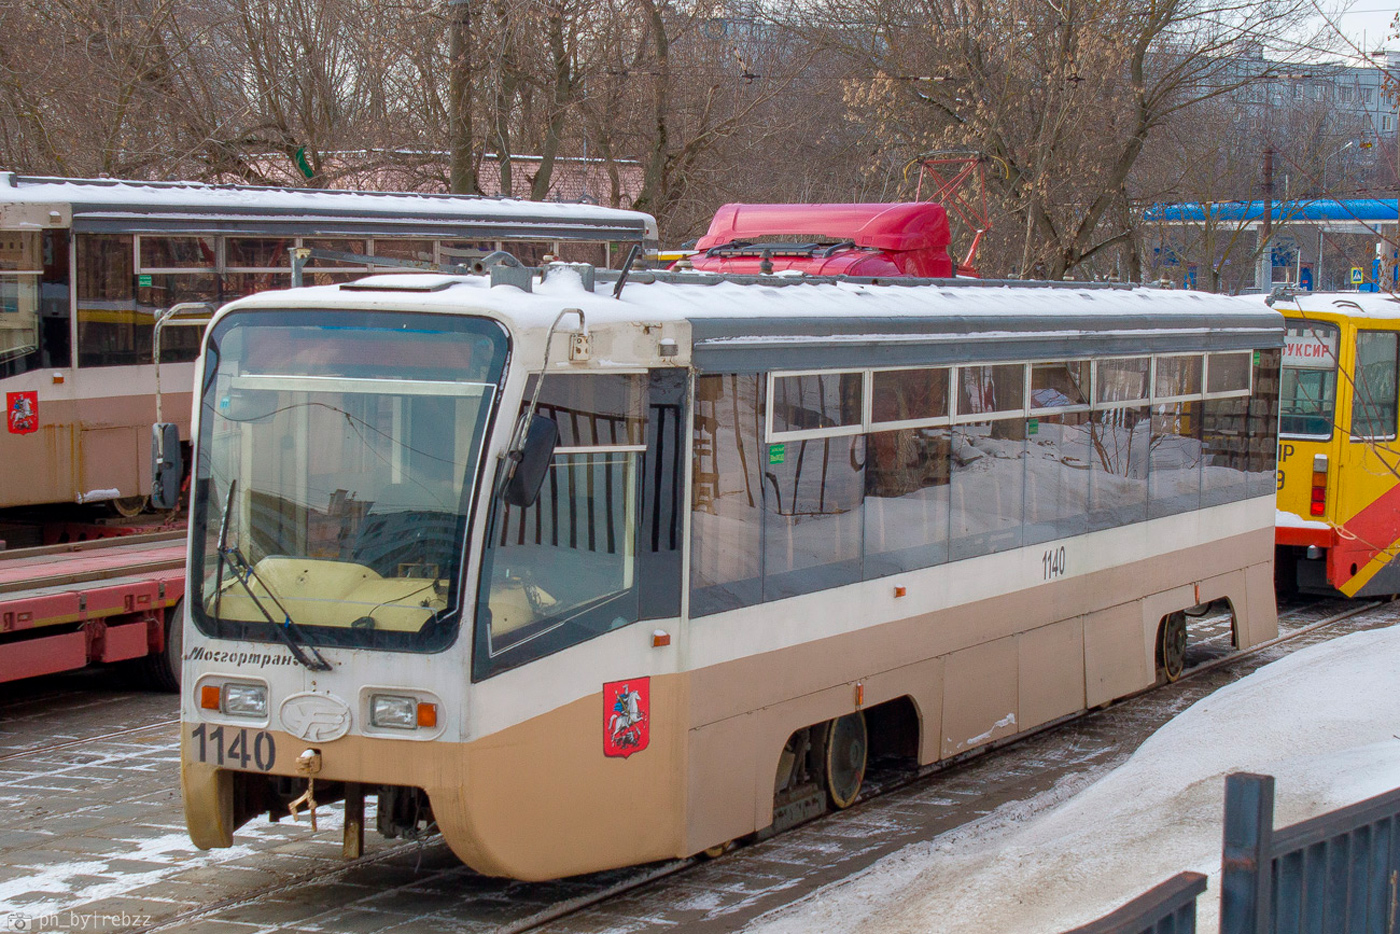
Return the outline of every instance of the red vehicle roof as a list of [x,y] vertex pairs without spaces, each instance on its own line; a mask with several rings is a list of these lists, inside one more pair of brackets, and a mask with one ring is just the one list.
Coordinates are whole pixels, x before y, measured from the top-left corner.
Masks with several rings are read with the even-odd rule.
[[[706,235],[696,243],[701,252],[735,242],[756,243],[771,240],[805,240],[824,245],[850,241],[859,252],[878,251],[905,276],[952,277],[953,263],[947,251],[951,239],[947,216],[942,205],[930,202],[884,204],[726,204],[717,211]],[[771,260],[776,269],[801,269],[818,275],[822,266],[831,274],[833,255],[805,257],[774,255]],[[714,265],[716,258],[697,255],[691,259],[697,269]],[[861,262],[849,259],[849,274],[869,275],[855,270]]]

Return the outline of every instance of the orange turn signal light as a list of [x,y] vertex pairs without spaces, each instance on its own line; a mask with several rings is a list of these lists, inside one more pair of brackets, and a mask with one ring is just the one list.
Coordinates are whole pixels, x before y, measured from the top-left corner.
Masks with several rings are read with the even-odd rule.
[[424,702],[420,702],[417,706],[417,725],[421,728],[433,728],[437,726],[437,708],[436,704]]
[[202,709],[211,710],[219,710],[221,705],[221,691],[219,687],[214,685],[205,685],[200,688],[199,704]]

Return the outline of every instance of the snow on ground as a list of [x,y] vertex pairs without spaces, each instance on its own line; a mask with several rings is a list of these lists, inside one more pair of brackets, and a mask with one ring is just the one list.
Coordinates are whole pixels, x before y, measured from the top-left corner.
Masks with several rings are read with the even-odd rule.
[[894,934],[906,932],[1054,934],[1098,918],[1183,869],[1208,873],[1211,887],[1198,899],[1198,931],[1217,929],[1224,776],[1239,770],[1276,776],[1275,827],[1282,827],[1400,786],[1400,627],[1352,634],[1296,652],[1199,701],[1153,735],[1122,766],[1085,788],[1067,782],[1028,802],[1008,806],[954,832],[893,854],[853,881],[828,887],[788,910],[761,919],[747,929],[754,934],[795,934],[813,931]]

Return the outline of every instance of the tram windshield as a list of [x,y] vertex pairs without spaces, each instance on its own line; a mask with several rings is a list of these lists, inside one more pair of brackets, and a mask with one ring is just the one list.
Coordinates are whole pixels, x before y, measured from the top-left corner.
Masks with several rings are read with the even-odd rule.
[[1280,393],[1280,433],[1286,435],[1328,438],[1332,435],[1336,399],[1339,328],[1329,323],[1289,321],[1282,365]]
[[194,619],[205,634],[230,638],[427,651],[445,646],[455,636],[467,520],[483,447],[504,369],[508,338],[501,326],[487,319],[373,312],[273,311],[229,315],[210,334],[201,397],[201,423],[192,519],[195,523],[193,565],[202,571]]

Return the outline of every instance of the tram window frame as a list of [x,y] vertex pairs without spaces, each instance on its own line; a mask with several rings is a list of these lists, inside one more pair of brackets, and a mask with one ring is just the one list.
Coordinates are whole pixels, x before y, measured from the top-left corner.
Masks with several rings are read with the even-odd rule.
[[[224,264],[221,268],[221,272],[236,273],[290,273],[292,266],[292,256],[291,251],[300,245],[300,238],[290,237],[258,236],[240,236],[222,236]],[[239,241],[279,241],[287,244],[283,251],[286,261],[284,265],[245,265],[231,262],[230,246]]]
[[[588,263],[598,268],[610,268],[610,252],[607,241],[581,240],[556,240],[554,244],[553,254],[558,262],[579,263]],[[598,262],[600,256],[602,261]]]
[[[1031,361],[1028,385],[1029,418],[1090,412],[1093,406],[1093,358],[1070,358],[1061,360]],[[1067,370],[1078,363],[1087,367],[1087,377],[1082,387],[1083,403],[1073,403],[1066,405],[1034,406],[1035,378],[1037,370],[1043,371],[1050,368],[1064,366]]]
[[[133,266],[138,276],[144,274],[155,274],[178,275],[208,273],[218,274],[223,268],[224,235],[211,234],[178,233],[176,234],[134,234],[133,239]],[[149,243],[177,240],[208,240],[211,246],[212,263],[200,265],[147,265],[145,261],[145,246]]]
[[[904,366],[900,367],[878,367],[869,370],[867,396],[870,415],[866,429],[866,433],[945,426],[951,424],[955,389],[954,376],[955,366]],[[921,416],[904,419],[880,420],[875,418],[876,389],[875,384],[881,374],[904,373],[935,373],[943,373],[943,414]]]
[[[994,421],[1028,417],[1031,376],[1029,361],[998,361],[955,367],[953,392],[950,403],[953,425],[979,424]],[[983,412],[962,411],[963,376],[966,371],[1021,367],[1021,397],[1018,407],[999,408]]]
[[[435,238],[415,237],[372,237],[370,241],[371,256],[418,262],[438,263],[440,240]],[[412,243],[429,244],[431,248],[425,251],[405,251],[392,248]],[[374,267],[382,271],[405,272],[409,273],[429,270],[418,270],[407,266],[398,271],[392,267]],[[389,247],[389,252],[382,251],[380,247]]]
[[[369,237],[300,237],[297,246],[312,249],[322,249],[355,255],[372,256]],[[368,273],[371,268],[368,260],[364,263],[354,263],[337,259],[320,259],[310,257],[303,269],[307,272],[349,272]],[[341,249],[341,245],[352,245],[359,244],[361,251]]]
[[[770,444],[865,434],[870,423],[871,370],[862,368],[841,368],[780,371],[769,372],[766,386],[769,403],[765,410],[765,441]],[[844,377],[851,375],[860,376],[861,382],[860,416],[853,422],[817,428],[779,430],[775,428],[775,412],[778,395],[778,380],[814,376]]]
[[[1254,382],[1254,351],[1228,351],[1224,352],[1210,352],[1205,355],[1204,399],[1217,399],[1241,397],[1247,397],[1252,394]],[[1243,386],[1226,389],[1212,389],[1213,362],[1218,360],[1223,362],[1225,358],[1243,358],[1245,364],[1244,369],[1245,382]]]
[[[1128,354],[1094,359],[1092,368],[1093,378],[1093,393],[1091,407],[1095,410],[1118,408],[1131,408],[1149,405],[1154,376],[1152,366],[1153,354]],[[1138,396],[1108,399],[1103,397],[1104,389],[1103,372],[1104,364],[1119,361],[1146,361],[1147,367],[1142,396]]]
[[[1321,320],[1285,318],[1286,341],[1279,372],[1279,437],[1315,440],[1328,440],[1341,428],[1338,407],[1341,396],[1340,365],[1339,359],[1343,329],[1338,322]],[[1321,345],[1326,352],[1323,356],[1326,366],[1289,365],[1287,340],[1292,336]],[[1303,401],[1311,403],[1316,412],[1308,411],[1301,413],[1286,410],[1298,402],[1300,388],[1306,387],[1309,382],[1316,382],[1319,392],[1316,397],[1306,396]],[[1290,430],[1298,421],[1325,423],[1325,431]],[[1287,388],[1294,389],[1291,397],[1284,395]],[[1306,379],[1310,374],[1315,374],[1314,378]]]
[[[1204,353],[1171,353],[1153,355],[1152,359],[1150,385],[1151,389],[1151,404],[1156,405],[1165,403],[1198,401],[1202,399],[1205,385],[1205,370]],[[1196,364],[1195,381],[1196,388],[1181,392],[1161,392],[1160,381],[1163,377],[1162,364],[1169,361],[1192,361]]]
[[[1351,401],[1349,417],[1349,434],[1352,441],[1371,441],[1394,440],[1397,436],[1397,421],[1400,417],[1400,398],[1396,395],[1400,379],[1400,331],[1388,329],[1359,329],[1355,330],[1355,351],[1353,359],[1353,377],[1349,382]],[[1361,346],[1363,338],[1385,337],[1390,339],[1395,346],[1389,360],[1390,380],[1390,396],[1378,405],[1367,403],[1363,406],[1360,397],[1363,380],[1361,370]],[[1388,427],[1388,431],[1380,433],[1358,431],[1360,419],[1365,419],[1365,428],[1369,429],[1381,425]]]
[[[44,305],[42,294],[44,281],[44,245],[40,230],[6,230],[0,236],[15,238],[17,244],[23,242],[23,246],[16,246],[17,260],[13,268],[0,261],[0,281],[14,283],[13,309],[8,309],[9,300],[6,292],[0,291],[0,334],[29,332],[29,336],[8,349],[0,346],[0,363],[7,363],[33,354],[41,348]],[[33,268],[21,268],[20,261],[30,260]],[[15,321],[9,321],[11,315],[15,316]]]

